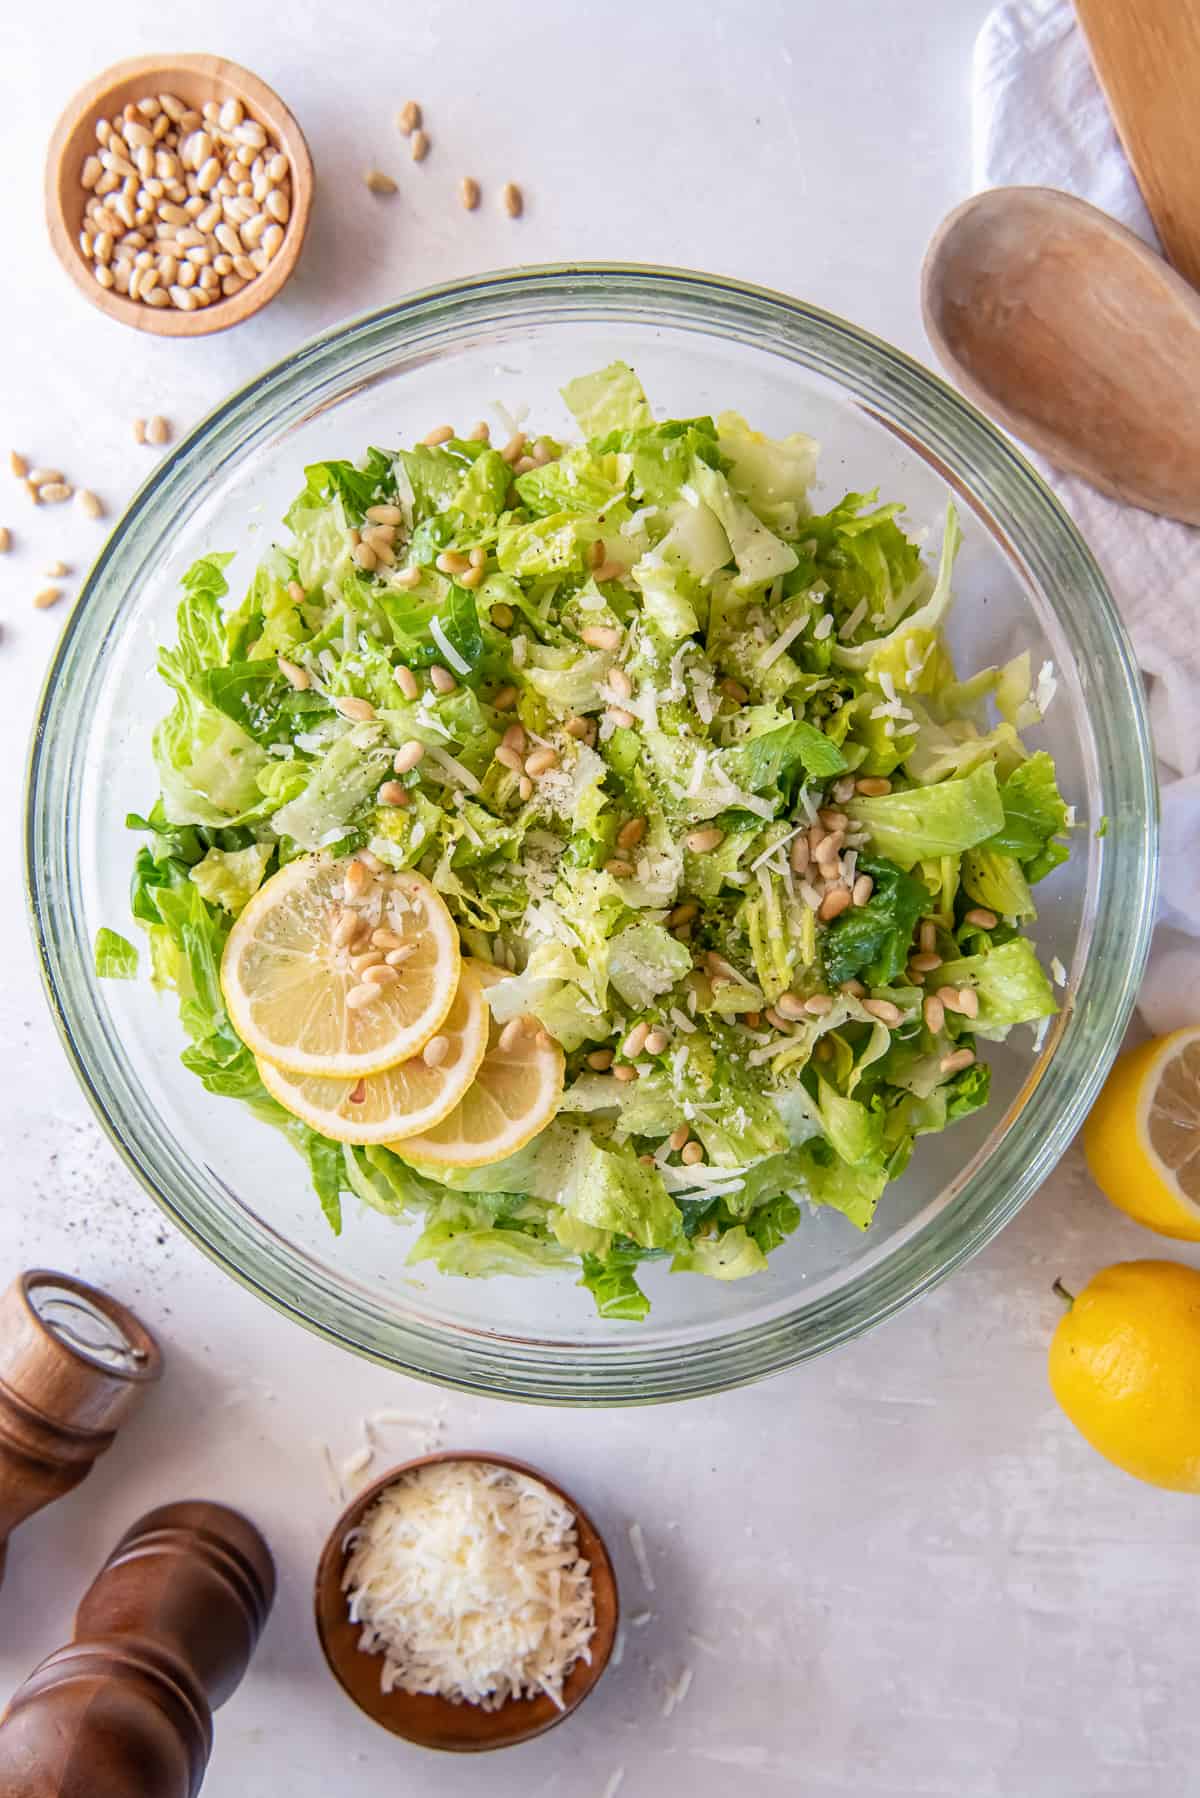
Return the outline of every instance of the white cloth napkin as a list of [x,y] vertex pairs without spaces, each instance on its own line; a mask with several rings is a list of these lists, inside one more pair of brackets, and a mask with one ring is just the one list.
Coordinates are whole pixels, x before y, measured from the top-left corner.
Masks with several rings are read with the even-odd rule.
[[[1200,531],[1116,502],[1034,456],[1039,468],[1069,510],[1105,572],[1126,622],[1147,684],[1162,794],[1161,900],[1149,968],[1138,1002],[1143,1019],[1155,1034],[1200,1020]],[[1069,0],[1008,0],[988,17],[977,40],[974,64],[974,176],[976,188],[1010,184],[1045,185],[1069,191],[1105,210],[1158,249],[1156,234],[1115,130]]]

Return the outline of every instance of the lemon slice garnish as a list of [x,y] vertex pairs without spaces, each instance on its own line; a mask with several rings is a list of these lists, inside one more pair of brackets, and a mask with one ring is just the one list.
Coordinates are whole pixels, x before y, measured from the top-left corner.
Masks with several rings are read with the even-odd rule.
[[[533,1020],[525,1020],[518,1031],[491,1021],[488,1047],[475,1078],[458,1105],[437,1126],[394,1142],[395,1152],[416,1163],[463,1168],[486,1165],[505,1159],[543,1130],[556,1113],[563,1089],[565,1066],[562,1050]],[[463,964],[487,987],[505,976],[502,971],[472,959]]]
[[1190,1027],[1146,1043],[1122,1056],[1113,1068],[1084,1127],[1084,1147],[1091,1173],[1112,1203],[1139,1222],[1162,1234],[1200,1242],[1200,1027]]
[[464,966],[452,1007],[436,1032],[414,1057],[354,1081],[320,1075],[289,1073],[259,1056],[257,1062],[265,1087],[285,1108],[328,1138],[349,1143],[387,1143],[434,1127],[458,1104],[470,1086],[483,1059],[488,1044],[488,1010],[478,978]]
[[357,859],[338,863],[312,855],[290,863],[269,880],[250,901],[234,924],[222,959],[221,982],[230,1017],[240,1037],[255,1054],[290,1072],[354,1080],[414,1056],[439,1028],[453,1003],[460,972],[459,934],[442,899],[426,880],[410,871],[373,870]]

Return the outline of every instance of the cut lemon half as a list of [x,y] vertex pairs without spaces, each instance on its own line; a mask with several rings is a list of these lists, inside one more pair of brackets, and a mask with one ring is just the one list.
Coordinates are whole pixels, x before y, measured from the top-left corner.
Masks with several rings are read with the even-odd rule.
[[1091,1174],[1112,1203],[1140,1223],[1166,1236],[1200,1242],[1200,1025],[1146,1043],[1118,1058],[1084,1127],[1084,1147]]
[[[458,985],[460,960],[458,931],[443,901],[429,883],[413,872],[372,871],[359,861],[335,862],[314,855],[291,862],[270,879],[249,902],[233,926],[222,960],[221,984],[233,1026],[253,1053],[291,1072],[354,1080],[412,1057],[439,1028],[450,1009]],[[387,955],[395,955],[403,965],[389,965]]]
[[[542,1131],[555,1115],[563,1089],[565,1066],[562,1049],[534,1025],[520,1033],[510,1046],[501,1047],[502,1027],[491,1019],[489,1044],[474,1081],[456,1107],[433,1128],[395,1142],[396,1152],[410,1161],[447,1167],[466,1168],[491,1164],[506,1159]],[[504,977],[503,972],[473,959],[464,964],[485,987]]]
[[[287,1072],[259,1056],[257,1063],[265,1087],[287,1110],[327,1137],[353,1144],[385,1143],[428,1130],[445,1118],[463,1098],[482,1062],[488,1043],[489,1013],[479,980],[464,966],[453,1003],[439,1029],[419,1054],[373,1074],[360,1076],[357,1081]],[[424,1057],[437,1047],[437,1057],[432,1067]]]

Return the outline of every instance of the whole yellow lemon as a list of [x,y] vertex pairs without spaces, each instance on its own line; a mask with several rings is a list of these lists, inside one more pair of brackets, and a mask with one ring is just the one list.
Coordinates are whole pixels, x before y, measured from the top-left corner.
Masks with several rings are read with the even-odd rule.
[[1056,1329],[1049,1352],[1049,1383],[1061,1407],[1087,1441],[1111,1462],[1143,1481],[1172,1490],[1200,1493],[1200,1271],[1164,1260],[1147,1259],[1116,1264],[1099,1272],[1072,1302]]

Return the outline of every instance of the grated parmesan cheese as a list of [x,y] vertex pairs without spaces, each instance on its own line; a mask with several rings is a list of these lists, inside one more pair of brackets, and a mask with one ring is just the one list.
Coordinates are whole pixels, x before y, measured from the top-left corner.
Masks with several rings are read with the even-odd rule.
[[813,637],[815,641],[822,641],[830,635],[833,629],[834,621],[832,613],[826,612],[818,622],[813,631]]
[[430,619],[430,631],[450,668],[457,674],[464,677],[470,674],[471,666],[461,655],[450,641],[438,618],[435,616]]
[[847,643],[854,635],[866,614],[867,610],[867,604],[866,600],[860,600],[845,619],[838,633],[840,640]]
[[629,1524],[628,1533],[630,1543],[638,1569],[647,1592],[653,1593],[656,1588],[648,1557],[643,1530],[639,1522],[635,1521]]
[[350,1551],[343,1579],[351,1622],[362,1625],[361,1650],[382,1655],[381,1689],[432,1694],[494,1710],[509,1700],[547,1693],[561,1709],[563,1680],[577,1659],[589,1659],[595,1624],[591,1571],[579,1554],[575,1516],[567,1505],[538,1481],[506,1468],[478,1462],[446,1462],[418,1469],[387,1487],[348,1540]]
[[807,613],[794,620],[784,628],[769,647],[758,659],[759,671],[764,671],[768,668],[787,651],[793,641],[801,632],[807,622]]

